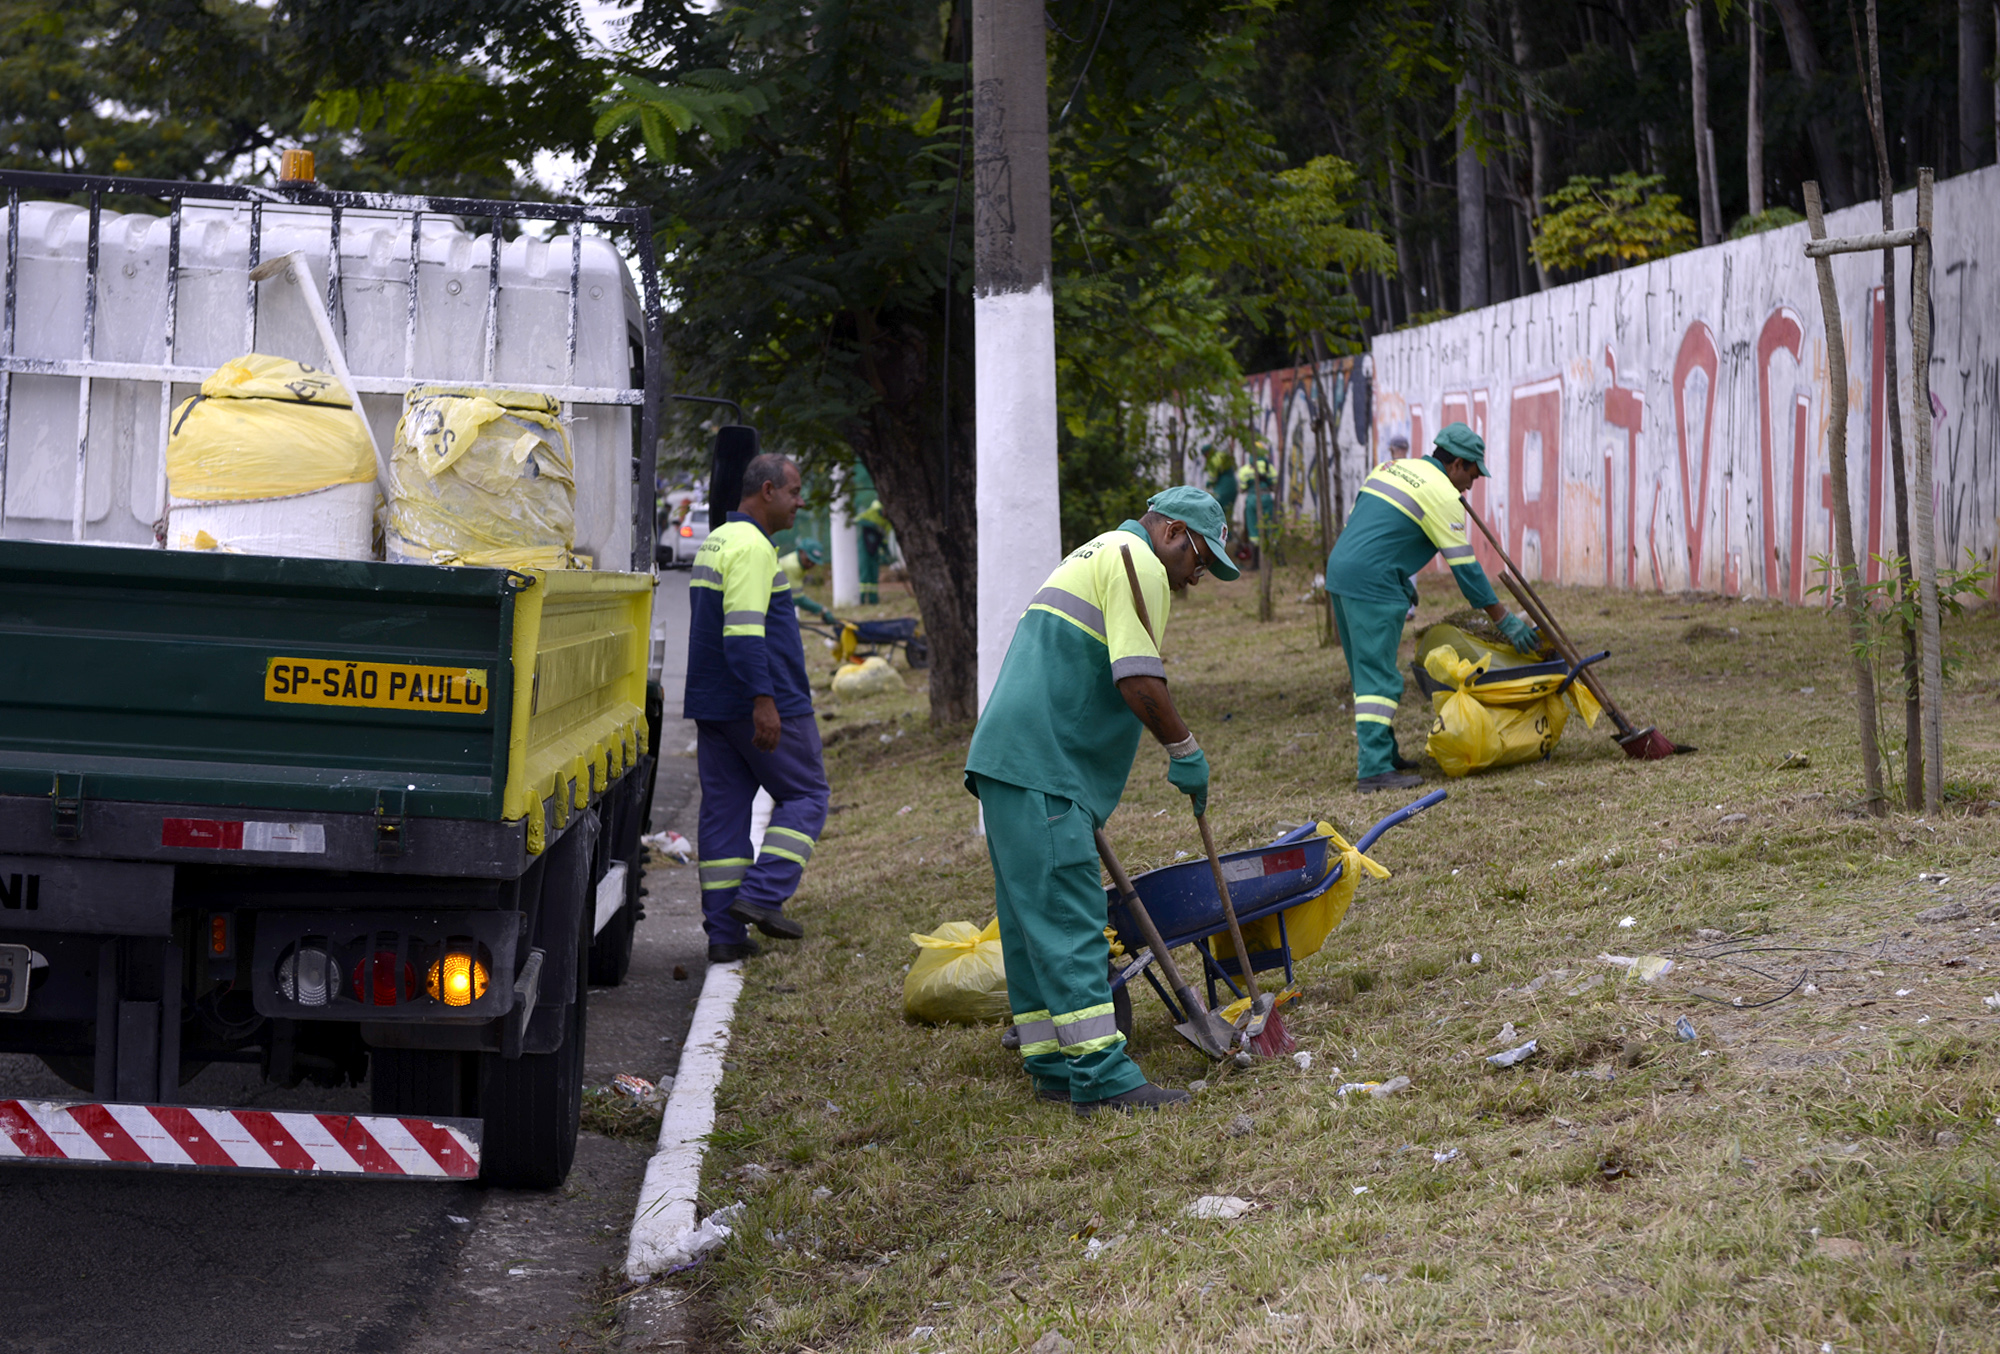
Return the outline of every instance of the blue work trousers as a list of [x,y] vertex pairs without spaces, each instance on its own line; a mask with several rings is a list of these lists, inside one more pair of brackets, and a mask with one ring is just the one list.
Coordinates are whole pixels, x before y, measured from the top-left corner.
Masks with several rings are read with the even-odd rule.
[[[796,890],[825,823],[829,801],[820,734],[812,714],[783,718],[779,746],[769,753],[755,748],[753,720],[697,721],[697,770],[702,793],[697,845],[705,930],[710,944],[740,944],[748,938],[745,924],[727,913],[738,896],[763,908],[779,908]],[[752,803],[760,786],[776,803],[758,855],[751,859]]]

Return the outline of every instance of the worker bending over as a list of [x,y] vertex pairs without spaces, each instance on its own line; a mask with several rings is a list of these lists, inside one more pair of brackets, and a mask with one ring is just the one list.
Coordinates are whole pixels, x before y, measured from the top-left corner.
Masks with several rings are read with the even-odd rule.
[[1393,719],[1405,685],[1397,661],[1401,632],[1411,604],[1412,577],[1441,552],[1467,602],[1488,612],[1509,644],[1525,654],[1538,650],[1540,641],[1528,621],[1501,606],[1468,540],[1463,496],[1485,472],[1483,440],[1463,422],[1453,422],[1437,433],[1432,456],[1388,461],[1368,474],[1343,532],[1327,559],[1326,586],[1333,599],[1338,635],[1350,673],[1358,750],[1357,787],[1363,794],[1421,784],[1396,746]]
[[[1154,1086],[1127,1053],[1114,1019],[1105,936],[1106,902],[1093,835],[1117,807],[1144,727],[1168,749],[1167,778],[1204,813],[1209,775],[1207,760],[1174,706],[1159,653],[1171,599],[1209,571],[1226,580],[1239,576],[1226,551],[1227,529],[1216,501],[1200,488],[1180,486],[1156,494],[1143,517],[1087,541],[1063,560],[1022,614],[969,748],[965,784],[982,804],[1011,1006],[1023,1056],[1042,1099],[1072,1103],[1078,1113],[1156,1108],[1190,1099],[1186,1092]],[[1128,559],[1145,603],[1137,602]]]
[[830,611],[805,592],[804,585],[813,582],[812,571],[824,562],[824,552],[816,540],[800,539],[795,549],[780,558],[780,568],[789,581],[795,607],[800,611],[814,615],[822,620],[832,620]]
[[[827,817],[829,795],[792,592],[770,537],[792,525],[800,503],[800,472],[790,459],[766,452],[753,458],[745,470],[741,505],[701,544],[690,573],[690,633],[683,715],[697,726],[697,768],[702,794],[698,823],[698,868],[710,962],[731,962],[757,953],[745,923],[772,937],[798,939],[805,931],[782,907],[796,890]],[[752,804],[760,786],[775,802],[760,852],[751,859]]]
[[879,584],[881,569],[889,558],[888,540],[892,528],[883,510],[881,502],[879,497],[855,518],[859,531],[858,572],[859,602],[865,606],[879,603]]

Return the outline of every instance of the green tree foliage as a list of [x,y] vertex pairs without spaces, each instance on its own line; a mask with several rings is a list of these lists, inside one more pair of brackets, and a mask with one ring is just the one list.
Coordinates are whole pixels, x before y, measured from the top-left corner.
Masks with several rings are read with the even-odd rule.
[[1579,174],[1545,200],[1549,212],[1542,219],[1531,246],[1537,260],[1549,271],[1585,272],[1653,260],[1691,248],[1695,242],[1695,224],[1680,208],[1679,196],[1661,191],[1663,175],[1644,176],[1627,172],[1606,181]]

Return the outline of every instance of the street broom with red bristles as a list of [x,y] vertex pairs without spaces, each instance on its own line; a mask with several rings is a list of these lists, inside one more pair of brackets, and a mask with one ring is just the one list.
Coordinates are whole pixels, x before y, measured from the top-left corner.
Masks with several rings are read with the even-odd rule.
[[1294,1051],[1296,1044],[1277,1011],[1276,996],[1260,992],[1250,954],[1244,940],[1206,814],[1197,814],[1196,818],[1250,1000],[1250,1005],[1240,1029],[1240,1046],[1245,1052],[1264,1057],[1284,1056]]

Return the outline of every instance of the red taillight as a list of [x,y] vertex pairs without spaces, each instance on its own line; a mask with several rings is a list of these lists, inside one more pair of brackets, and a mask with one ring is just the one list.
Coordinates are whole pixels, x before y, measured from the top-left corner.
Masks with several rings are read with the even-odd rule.
[[[405,962],[402,966],[402,979],[400,996],[398,991],[396,957],[393,951],[377,950],[371,958],[356,966],[350,982],[351,995],[359,1002],[381,1006],[393,1006],[414,997],[416,986],[415,965]],[[364,973],[371,976],[371,992],[363,993]]]
[[232,954],[232,939],[230,933],[230,917],[225,914],[215,914],[210,919],[210,943],[211,955],[215,957],[227,957]]
[[684,523],[679,527],[679,534],[684,538],[691,538],[693,534],[693,529],[690,524]]

